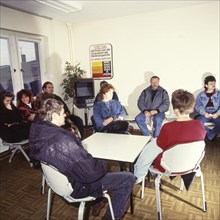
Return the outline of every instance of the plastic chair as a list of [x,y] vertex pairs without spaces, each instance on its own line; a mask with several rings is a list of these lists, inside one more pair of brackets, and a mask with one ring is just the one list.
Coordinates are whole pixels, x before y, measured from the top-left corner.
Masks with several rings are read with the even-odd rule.
[[[155,182],[156,198],[158,217],[159,220],[162,220],[161,208],[160,197],[160,181],[163,176],[175,176],[182,175],[194,172],[196,173],[196,176],[201,176],[201,183],[203,203],[203,211],[207,211],[207,207],[205,197],[204,183],[203,176],[202,172],[200,168],[200,164],[205,154],[205,141],[196,141],[198,142],[193,142],[182,144],[176,145],[169,149],[164,152],[161,161],[161,165],[165,170],[165,172],[161,172],[152,166],[149,169],[152,175],[156,175]],[[181,183],[180,190],[184,189],[183,188],[183,182],[181,178]],[[144,185],[144,180],[142,183],[142,188]]]
[[[84,209],[85,205],[86,202],[95,200],[97,198],[95,197],[89,196],[84,198],[76,199],[71,196],[72,193],[74,189],[73,189],[71,184],[68,180],[66,176],[61,173],[54,167],[50,165],[44,164],[46,163],[41,162],[41,166],[43,171],[44,176],[43,179],[45,178],[48,186],[49,186],[48,194],[47,209],[47,213],[46,220],[50,219],[51,199],[51,190],[55,193],[62,197],[67,201],[70,203],[80,202],[80,204],[78,212],[78,220],[83,220]],[[111,216],[113,220],[115,219],[114,216],[111,200],[110,196],[108,195],[106,191],[103,192],[103,197],[105,197],[108,199],[109,207],[111,212]]]
[[12,152],[12,153],[9,159],[9,163],[11,163],[12,159],[18,150],[20,150],[24,156],[30,164],[31,168],[32,166],[32,162],[31,164],[30,159],[25,152],[22,147],[24,145],[29,143],[29,141],[30,140],[26,139],[21,141],[20,142],[10,143],[3,141],[2,144],[9,147]]

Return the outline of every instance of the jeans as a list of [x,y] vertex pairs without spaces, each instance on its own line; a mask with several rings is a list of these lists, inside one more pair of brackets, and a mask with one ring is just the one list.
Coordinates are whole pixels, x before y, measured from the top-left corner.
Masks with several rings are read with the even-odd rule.
[[[135,176],[131,173],[127,172],[111,172],[113,173],[108,173],[103,177],[101,181],[102,181],[103,190],[112,190],[112,194],[111,198],[115,219],[122,219],[123,216],[127,208],[127,207],[131,192],[132,192],[135,180]],[[108,218],[111,219],[111,215],[109,207],[104,215]]]
[[[165,113],[163,112],[156,114],[153,116],[153,137],[157,137],[159,135],[160,129],[162,125],[162,123],[165,117]],[[136,122],[142,132],[144,136],[149,136],[150,134],[150,133],[147,127],[146,122],[146,118],[145,114],[141,112],[141,113],[138,114],[135,119]]]
[[[201,115],[198,116],[194,119],[201,121],[203,124],[205,129],[206,129],[207,132],[207,136],[209,140],[213,140],[218,133],[220,133],[220,115],[218,118],[214,119],[210,117],[211,118],[207,118]],[[207,122],[213,122],[214,124],[214,128],[212,129],[210,129],[204,125],[204,123],[206,123]]]
[[147,175],[148,171],[149,168],[158,155],[163,151],[158,145],[157,147],[156,139],[154,139],[146,145],[143,149],[137,160],[137,161],[134,166],[134,175],[138,178],[136,179],[142,178],[142,177]]

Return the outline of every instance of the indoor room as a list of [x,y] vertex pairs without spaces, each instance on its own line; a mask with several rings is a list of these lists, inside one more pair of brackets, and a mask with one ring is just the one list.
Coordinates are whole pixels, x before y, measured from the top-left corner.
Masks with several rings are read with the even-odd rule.
[[[107,169],[112,172],[121,170],[134,172],[133,166],[143,148],[151,139],[144,136],[134,119],[140,112],[138,105],[138,100],[143,90],[151,85],[152,76],[159,76],[159,85],[166,90],[170,101],[175,90],[181,89],[189,91],[196,98],[204,89],[204,81],[207,76],[214,76],[216,91],[220,89],[220,42],[220,0],[182,1],[71,1],[56,0],[54,5],[50,5],[52,1],[30,0],[0,0],[0,41],[1,45],[0,82],[0,91],[9,90],[14,94],[13,101],[16,106],[17,92],[23,89],[30,89],[35,100],[38,93],[42,92],[42,87],[45,82],[52,82],[54,93],[63,99],[72,114],[82,119],[83,131],[79,131],[85,149],[94,156],[86,140],[98,133],[91,118],[94,113],[94,99],[100,91],[100,82],[105,81],[113,86],[126,115],[124,120],[129,123],[126,138],[133,136],[134,140],[128,140],[129,145],[133,143],[143,147],[133,154],[134,158],[122,160],[123,154],[119,155],[120,147],[111,143],[118,139],[110,136],[109,143],[106,138],[102,145],[113,144],[117,149],[114,157],[107,160]],[[145,181],[135,184],[123,220],[140,219],[199,219],[220,219],[219,207],[220,203],[220,193],[219,156],[220,138],[218,133],[212,141],[205,139],[205,146],[204,157],[200,163],[204,181],[204,190],[207,207],[205,208],[200,178],[196,175],[189,190],[180,190],[181,178],[172,179],[168,176],[162,178],[159,191],[161,207],[161,216],[158,212],[155,185],[155,176],[146,175]],[[29,158],[30,152],[28,140],[19,149],[24,149],[24,153],[18,151],[9,162],[12,151],[11,145],[6,145],[0,140],[0,208],[0,215],[2,220],[15,219],[45,219],[47,213],[48,187],[43,178],[41,167],[30,167],[30,161],[24,155]],[[55,194],[49,219],[78,219],[79,203],[70,204]],[[98,216],[93,216],[92,212],[94,201],[86,203],[86,207],[83,219],[102,219],[108,206],[105,198],[105,205]],[[83,79],[76,82],[67,83],[69,68],[76,69]],[[176,118],[171,103],[165,113],[163,124]],[[79,96],[74,98],[64,87],[65,83],[73,89],[73,85],[79,87],[73,92]],[[95,146],[104,140],[94,139]],[[62,10],[57,8],[60,3],[64,3]],[[126,140],[122,139],[121,145],[126,145]],[[150,131],[153,136],[152,124]],[[126,163],[122,166],[120,160]],[[82,93],[86,94],[81,100]],[[41,186],[45,186],[44,193]]]

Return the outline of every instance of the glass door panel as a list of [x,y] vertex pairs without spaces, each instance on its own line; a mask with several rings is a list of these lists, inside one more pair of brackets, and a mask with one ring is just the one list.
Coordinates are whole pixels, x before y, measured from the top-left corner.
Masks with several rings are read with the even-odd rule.
[[11,69],[11,61],[9,49],[9,42],[7,38],[0,38],[0,92],[5,91],[3,90],[8,90],[12,92],[12,93],[14,92],[12,80]]
[[26,89],[30,89],[34,95],[34,96],[39,92],[41,91],[41,77],[39,55],[38,43],[36,42],[27,41],[23,40],[19,40],[18,43],[19,50],[21,63],[21,69],[23,80],[25,90]]

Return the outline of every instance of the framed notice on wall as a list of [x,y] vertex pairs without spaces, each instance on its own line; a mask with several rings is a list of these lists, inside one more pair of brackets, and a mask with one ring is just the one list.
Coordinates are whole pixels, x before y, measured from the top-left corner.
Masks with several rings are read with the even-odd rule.
[[90,62],[92,77],[95,79],[109,79],[113,77],[113,71],[112,52],[112,45],[108,43],[104,44],[99,44],[90,46]]

